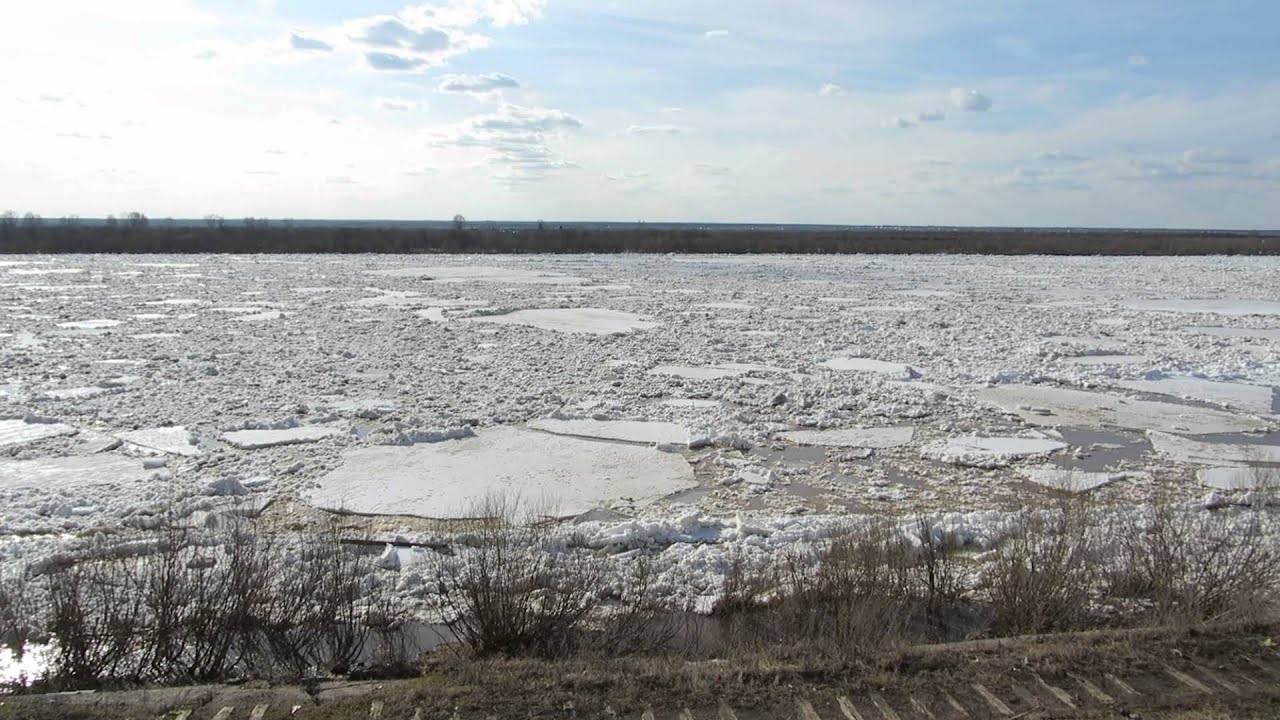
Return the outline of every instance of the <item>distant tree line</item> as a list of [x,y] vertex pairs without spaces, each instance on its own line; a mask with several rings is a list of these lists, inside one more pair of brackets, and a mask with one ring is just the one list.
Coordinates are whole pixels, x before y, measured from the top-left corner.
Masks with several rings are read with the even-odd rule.
[[881,254],[1108,255],[1280,255],[1280,232],[1206,231],[907,228],[787,229],[676,228],[643,226],[604,229],[540,224],[535,228],[521,229],[470,226],[458,215],[448,228],[301,226],[290,222],[251,218],[232,222],[210,215],[199,225],[152,221],[137,211],[93,225],[73,216],[50,222],[32,214],[21,216],[11,213],[0,214],[0,253],[582,253]]

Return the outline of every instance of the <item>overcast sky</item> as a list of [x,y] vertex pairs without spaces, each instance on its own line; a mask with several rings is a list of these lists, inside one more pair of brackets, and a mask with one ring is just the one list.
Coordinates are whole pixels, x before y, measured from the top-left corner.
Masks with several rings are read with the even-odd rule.
[[1280,4],[1273,0],[1020,2],[987,0],[452,0],[410,5],[380,0],[14,0],[3,9],[0,209],[92,217],[138,209],[153,217],[435,218],[508,219],[1280,228]]

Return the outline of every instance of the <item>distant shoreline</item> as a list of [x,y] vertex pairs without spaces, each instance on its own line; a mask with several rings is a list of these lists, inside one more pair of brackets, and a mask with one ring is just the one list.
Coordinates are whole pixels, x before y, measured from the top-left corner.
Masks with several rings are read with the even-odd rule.
[[136,216],[114,221],[37,221],[11,218],[0,224],[0,254],[63,253],[232,253],[529,254],[533,253],[830,254],[1118,255],[1122,256],[1280,255],[1280,231],[1033,228],[966,228],[692,225],[569,223],[524,223],[309,221],[241,220],[157,221]]

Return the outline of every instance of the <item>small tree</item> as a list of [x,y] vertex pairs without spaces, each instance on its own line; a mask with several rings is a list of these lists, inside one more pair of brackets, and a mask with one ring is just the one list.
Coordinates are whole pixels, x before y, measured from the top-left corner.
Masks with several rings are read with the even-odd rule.
[[457,231],[461,231],[465,229],[466,223],[466,218],[461,214],[456,214],[452,220],[453,229]]

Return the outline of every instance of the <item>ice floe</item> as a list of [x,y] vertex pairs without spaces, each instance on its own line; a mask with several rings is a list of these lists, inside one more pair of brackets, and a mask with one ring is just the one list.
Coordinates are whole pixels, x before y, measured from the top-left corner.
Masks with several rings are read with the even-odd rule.
[[1044,426],[1116,427],[1138,430],[1154,430],[1192,434],[1230,433],[1266,429],[1267,423],[1259,419],[1216,410],[1169,403],[1127,399],[1115,395],[1049,386],[1004,385],[982,389],[978,394],[979,400],[997,405],[1017,415],[1030,424]]
[[180,426],[173,426],[135,430],[115,435],[121,441],[143,448],[166,454],[193,457],[201,454],[200,448],[194,443],[194,439],[191,433],[187,428]]
[[1161,432],[1149,432],[1148,436],[1155,451],[1180,462],[1205,465],[1219,465],[1261,463],[1273,463],[1280,464],[1280,445],[1203,442]]
[[669,444],[686,444],[690,441],[688,429],[670,422],[613,420],[575,419],[538,419],[526,423],[529,428],[555,434],[638,443]]
[[56,489],[74,490],[88,486],[125,483],[140,481],[149,477],[153,472],[146,469],[140,460],[111,454],[97,454],[88,456],[52,457],[13,461],[0,462],[0,487],[6,488],[29,487],[51,490]]
[[1013,461],[1029,457],[1049,454],[1068,447],[1067,443],[1043,437],[996,437],[966,436],[952,438],[943,443],[926,446],[922,453],[925,457],[952,464],[990,469],[1008,466]]
[[1264,467],[1243,467],[1230,466],[1206,468],[1199,471],[1198,478],[1202,485],[1222,490],[1260,490],[1272,493],[1280,491],[1280,466]]
[[73,321],[58,323],[57,327],[64,329],[72,329],[93,330],[113,328],[121,325],[122,321],[110,319],[89,319],[91,320]]
[[361,514],[387,514],[445,518],[464,517],[476,510],[484,499],[495,494],[518,496],[557,515],[571,515],[616,504],[643,505],[696,484],[691,467],[681,455],[638,445],[601,442],[508,427],[481,430],[474,438],[407,447],[386,446],[357,448],[345,453],[343,465],[318,480],[319,487],[308,494],[310,502],[320,507]]
[[799,430],[779,433],[778,437],[802,445],[837,447],[856,447],[876,449],[897,447],[908,444],[913,440],[915,433],[915,426],[903,426],[817,430]]
[[887,362],[867,358],[847,357],[835,357],[821,363],[821,366],[835,371],[862,372],[884,375],[897,379],[904,380],[920,377],[920,371],[907,364]]
[[310,444],[342,433],[338,428],[318,426],[305,426],[280,429],[250,429],[227,432],[222,435],[224,441],[242,450],[253,450],[285,445]]
[[558,332],[574,334],[615,335],[656,328],[658,324],[633,313],[599,308],[557,308],[553,309],[526,309],[498,315],[487,315],[468,318],[469,321],[511,325],[520,325]]
[[1216,381],[1195,377],[1184,376],[1145,380],[1132,380],[1119,382],[1118,386],[1126,389],[1156,394],[1160,394],[1205,401],[1258,414],[1269,414],[1273,411],[1275,391],[1272,387],[1252,384]]
[[0,421],[0,447],[7,447],[17,445],[22,445],[50,438],[75,434],[76,428],[65,424],[53,422],[28,422],[22,419],[6,419]]
[[1075,493],[1087,492],[1122,480],[1129,479],[1130,475],[1123,473],[1093,472],[1063,468],[1051,465],[1040,465],[1021,469],[1024,476],[1033,483],[1056,490]]

